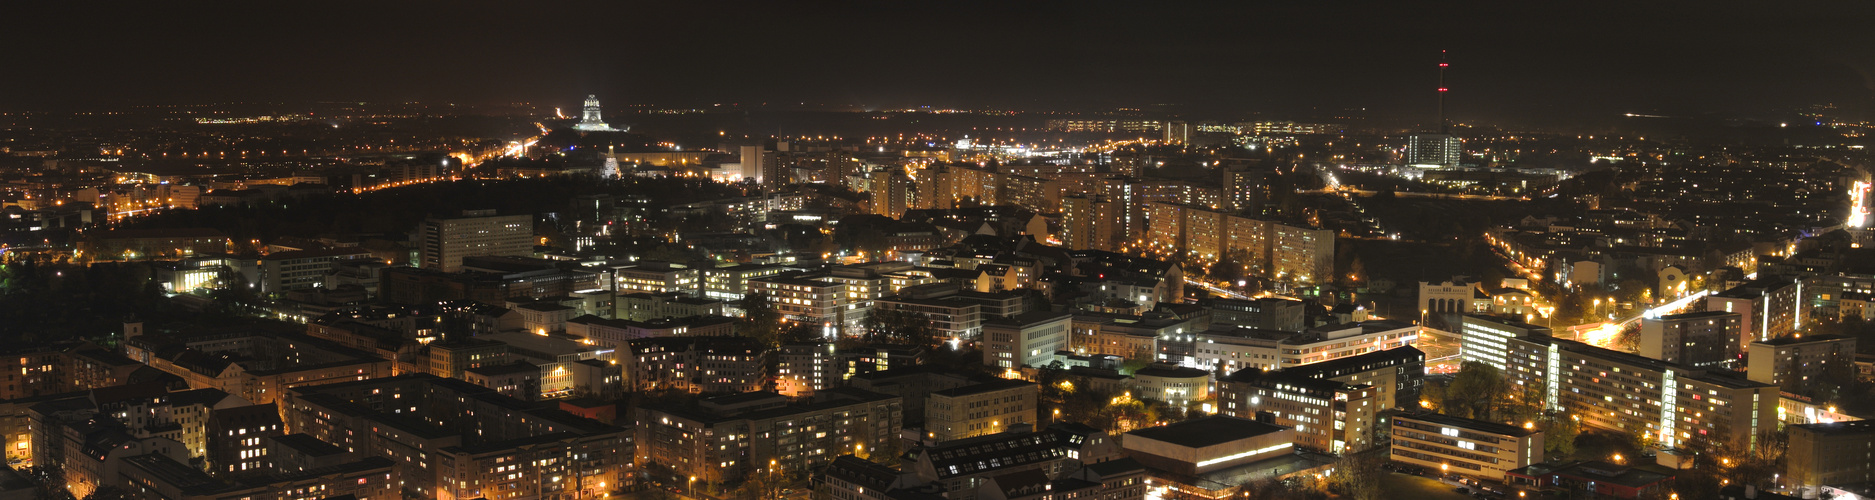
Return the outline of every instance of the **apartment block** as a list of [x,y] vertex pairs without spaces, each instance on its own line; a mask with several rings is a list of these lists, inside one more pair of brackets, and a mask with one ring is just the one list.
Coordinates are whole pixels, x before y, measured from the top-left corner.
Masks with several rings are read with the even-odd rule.
[[1004,432],[1019,424],[1034,425],[1037,421],[1039,388],[1034,384],[1026,381],[997,379],[976,384],[930,392],[924,404],[925,414],[924,422],[927,439],[942,442]]
[[306,434],[351,453],[391,460],[406,495],[453,500],[503,497],[518,491],[572,497],[597,497],[629,484],[635,472],[630,431],[502,395],[466,382],[425,375],[408,375],[286,390],[280,406],[289,432]]
[[1521,387],[1534,386],[1533,393],[1542,394],[1547,408],[1577,415],[1583,425],[1652,435],[1664,447],[1671,447],[1699,435],[1730,442],[1748,449],[1756,447],[1757,434],[1777,428],[1778,386],[1748,380],[1728,370],[1712,371],[1678,365],[1569,340],[1533,335],[1510,340],[1510,356],[1506,369],[1507,379]]
[[1694,367],[1729,368],[1737,365],[1741,350],[1739,342],[1743,337],[1741,314],[1719,311],[1704,311],[1691,313],[1661,316],[1656,318],[1643,318],[1638,354],[1671,363]]
[[1829,380],[1846,381],[1854,379],[1856,372],[1855,361],[1857,350],[1856,338],[1832,334],[1826,335],[1780,337],[1751,343],[1747,355],[1747,372],[1749,380],[1779,386],[1790,392],[1800,392],[1810,382]]
[[636,339],[624,344],[621,360],[624,388],[640,391],[675,390],[694,393],[734,393],[759,391],[769,377],[766,349],[753,339],[742,337],[711,337],[691,336]]
[[1865,484],[1875,479],[1875,421],[1860,421],[1796,425],[1788,426],[1789,442],[1786,454],[1786,480],[1795,488],[1813,489],[1819,486]]
[[713,483],[738,480],[773,466],[786,470],[802,471],[816,469],[842,455],[898,448],[903,417],[900,397],[849,388],[838,388],[816,393],[812,401],[790,405],[786,397],[770,392],[755,392],[707,398],[701,402],[702,410],[650,405],[634,409],[637,463],[667,467],[674,473]]
[[1781,277],[1761,277],[1707,297],[1706,310],[1736,313],[1740,315],[1741,335],[1740,346],[1747,345],[1751,342],[1768,340],[1798,332],[1804,323],[1807,308],[1799,307],[1804,281]]

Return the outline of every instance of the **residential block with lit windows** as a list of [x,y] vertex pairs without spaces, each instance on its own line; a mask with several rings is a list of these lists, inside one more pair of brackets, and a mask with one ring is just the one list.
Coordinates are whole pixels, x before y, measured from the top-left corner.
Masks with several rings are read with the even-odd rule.
[[392,460],[406,495],[451,500],[539,497],[543,496],[598,497],[627,485],[635,471],[629,430],[518,400],[466,382],[421,374],[290,389],[282,400],[282,413],[289,432],[306,434],[351,453]]
[[1663,447],[1674,447],[1693,439],[1722,440],[1747,449],[1755,448],[1759,434],[1776,429],[1780,393],[1777,386],[1749,380],[1734,372],[1689,367],[1539,334],[1510,339],[1505,374],[1515,393],[1528,393],[1543,400],[1545,409],[1565,412],[1589,426],[1651,435]]
[[625,343],[620,360],[624,387],[636,391],[674,390],[693,393],[749,392],[759,390],[769,378],[768,350],[756,341],[746,337],[724,336],[710,337],[692,336],[636,339]]
[[844,454],[899,453],[903,416],[900,397],[850,388],[837,388],[815,393],[811,400],[795,403],[774,392],[755,392],[704,398],[695,409],[678,406],[646,405],[633,409],[637,462],[667,468],[677,475],[711,483],[733,482],[772,471],[783,474],[816,469]]

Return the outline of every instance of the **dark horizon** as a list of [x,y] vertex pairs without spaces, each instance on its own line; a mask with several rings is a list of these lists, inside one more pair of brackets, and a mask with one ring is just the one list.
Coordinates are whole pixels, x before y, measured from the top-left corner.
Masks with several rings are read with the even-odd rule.
[[25,24],[0,37],[19,50],[0,89],[0,110],[92,111],[136,106],[224,102],[407,101],[476,104],[527,102],[573,108],[585,94],[597,94],[616,110],[634,104],[685,106],[808,102],[879,109],[917,107],[1074,111],[1144,108],[1198,118],[1324,119],[1361,108],[1372,121],[1422,127],[1435,121],[1436,64],[1441,50],[1450,51],[1448,111],[1453,121],[1513,127],[1604,126],[1631,112],[1703,119],[1783,119],[1804,106],[1831,103],[1856,117],[1868,110],[1875,91],[1875,37],[1864,28],[1875,6],[1837,3],[1721,4],[1610,3],[1549,6],[1471,2],[1439,12],[1391,3],[1157,8],[1141,4],[945,4],[938,7],[829,2],[805,6],[773,3],[504,6],[496,2],[321,5],[317,8],[245,3],[188,11],[147,4],[81,10],[61,3],[20,6]]

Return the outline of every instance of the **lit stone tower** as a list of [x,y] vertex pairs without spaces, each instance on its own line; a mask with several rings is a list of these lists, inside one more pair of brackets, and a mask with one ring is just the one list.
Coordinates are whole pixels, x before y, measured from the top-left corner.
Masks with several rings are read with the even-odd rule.
[[589,95],[584,102],[584,108],[581,121],[574,128],[581,131],[612,131],[613,129],[603,122],[600,104],[596,95]]

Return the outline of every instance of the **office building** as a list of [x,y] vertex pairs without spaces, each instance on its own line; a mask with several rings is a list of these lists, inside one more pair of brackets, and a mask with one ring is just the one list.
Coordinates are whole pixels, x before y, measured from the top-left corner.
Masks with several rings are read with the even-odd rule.
[[1461,357],[1464,361],[1472,361],[1494,366],[1503,366],[1507,358],[1508,339],[1534,334],[1545,336],[1551,335],[1549,328],[1529,324],[1503,317],[1473,314],[1464,315],[1460,341]]
[[1023,381],[996,379],[975,384],[930,392],[926,397],[924,422],[927,439],[942,442],[1005,432],[1020,424],[1034,425],[1037,421],[1039,389],[1035,384]]
[[1741,314],[1718,311],[1703,311],[1642,319],[1639,355],[1671,363],[1700,368],[1729,368],[1737,364],[1742,334]]
[[335,270],[342,261],[374,259],[370,251],[355,247],[336,247],[338,248],[299,250],[271,253],[261,258],[261,293],[282,293],[289,291],[323,287],[328,273]]
[[1374,444],[1377,413],[1392,402],[1379,400],[1379,390],[1370,384],[1353,384],[1332,380],[1310,378],[1307,373],[1282,370],[1266,372],[1255,368],[1247,368],[1220,379],[1218,383],[1218,399],[1221,414],[1240,418],[1260,420],[1291,428],[1297,447],[1319,452],[1336,454],[1367,449]]
[[643,262],[638,264],[611,268],[613,279],[613,290],[620,294],[646,293],[653,294],[678,294],[698,297],[701,283],[699,271],[680,264],[664,262]]
[[[919,298],[902,296],[878,299],[874,304],[878,312],[894,311],[919,315],[929,320],[934,337],[942,339],[952,339],[973,340],[980,337],[983,322],[982,305],[956,296],[933,298]],[[955,288],[946,283],[939,286]]]
[[682,318],[694,316],[722,316],[724,312],[724,303],[721,299],[701,298],[683,293],[650,293],[640,292],[619,295],[614,302],[616,309],[615,316],[619,319],[642,322],[666,318]]
[[1055,352],[1067,349],[1072,314],[1043,311],[1037,311],[1008,318],[995,318],[983,322],[983,341],[984,363],[990,366],[1007,369],[1044,366],[1053,361]]
[[1425,354],[1415,347],[1405,346],[1327,361],[1297,366],[1285,369],[1291,375],[1346,383],[1371,385],[1377,389],[1376,399],[1383,408],[1416,408],[1425,373]]
[[783,273],[787,268],[777,265],[759,265],[744,264],[701,270],[705,298],[729,301],[740,300],[747,293],[749,280],[775,276]]
[[461,269],[463,257],[484,256],[528,256],[532,254],[535,241],[533,235],[533,215],[500,216],[493,210],[465,210],[459,218],[430,218],[421,223],[417,231],[419,239],[419,267],[445,272],[455,272]]
[[1528,428],[1422,412],[1394,415],[1391,419],[1391,454],[1394,461],[1414,465],[1431,470],[1448,471],[1493,482],[1502,482],[1508,471],[1544,462],[1544,438],[1542,432]]
[[1215,298],[1207,299],[1201,302],[1211,313],[1213,325],[1224,324],[1257,329],[1301,332],[1305,328],[1304,315],[1306,305],[1303,301],[1273,297],[1254,299],[1235,299]]
[[1162,401],[1175,408],[1184,408],[1192,401],[1208,399],[1211,395],[1211,372],[1207,370],[1161,364],[1155,364],[1136,370],[1130,383],[1136,397]]
[[1463,143],[1459,138],[1446,134],[1415,134],[1408,136],[1405,154],[1405,164],[1410,166],[1444,168],[1453,168],[1459,166],[1464,152]]

